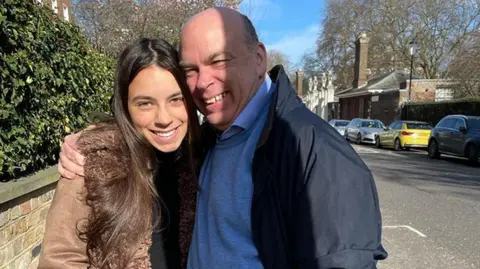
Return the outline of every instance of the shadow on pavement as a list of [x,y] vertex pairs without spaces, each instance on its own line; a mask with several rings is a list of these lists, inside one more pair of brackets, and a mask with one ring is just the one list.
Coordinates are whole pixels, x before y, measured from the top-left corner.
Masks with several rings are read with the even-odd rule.
[[[446,192],[457,195],[466,196],[477,200],[480,199],[480,168],[469,166],[466,160],[460,158],[445,156],[438,160],[429,158],[426,153],[413,150],[397,152],[389,149],[377,149],[380,153],[370,154],[360,154],[363,159],[375,175],[375,177],[381,177],[385,180],[394,181],[398,183],[412,186],[423,191],[432,192]],[[456,187],[454,188],[440,188],[442,187]]]

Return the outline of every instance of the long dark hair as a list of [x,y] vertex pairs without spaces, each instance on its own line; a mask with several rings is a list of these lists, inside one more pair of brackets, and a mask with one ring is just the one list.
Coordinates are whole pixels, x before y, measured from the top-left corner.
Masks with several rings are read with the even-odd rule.
[[125,180],[105,182],[86,182],[87,194],[86,201],[95,210],[88,220],[84,234],[87,242],[87,254],[91,265],[101,269],[125,268],[134,255],[138,245],[159,221],[160,211],[159,198],[152,180],[155,163],[153,148],[140,133],[135,130],[128,112],[128,89],[130,84],[139,72],[153,64],[168,71],[173,75],[180,87],[183,94],[188,115],[188,134],[181,146],[180,150],[187,153],[189,157],[187,161],[192,173],[195,173],[195,149],[199,135],[199,124],[193,100],[186,83],[184,74],[179,64],[179,57],[177,52],[166,40],[142,38],[133,42],[119,56],[116,73],[115,89],[112,104],[112,110],[115,121],[119,128],[129,152],[129,174]]

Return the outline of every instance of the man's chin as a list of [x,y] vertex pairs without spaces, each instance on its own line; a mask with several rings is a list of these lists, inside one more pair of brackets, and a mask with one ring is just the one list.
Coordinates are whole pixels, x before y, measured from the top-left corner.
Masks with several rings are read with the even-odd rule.
[[215,114],[211,114],[206,117],[208,122],[214,127],[219,130],[222,131],[226,130],[231,124],[234,121],[230,120],[226,120],[224,115],[218,115],[216,112]]

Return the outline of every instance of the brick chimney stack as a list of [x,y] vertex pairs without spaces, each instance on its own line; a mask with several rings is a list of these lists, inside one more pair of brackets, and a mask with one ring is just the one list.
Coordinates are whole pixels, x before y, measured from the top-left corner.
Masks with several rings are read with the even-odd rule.
[[303,84],[303,72],[300,68],[296,73],[297,85],[297,94],[298,96],[302,96],[303,94],[303,88],[302,90]]
[[362,86],[367,83],[368,75],[367,69],[368,67],[368,49],[369,39],[366,33],[361,33],[355,44],[356,49],[355,53],[354,74],[353,87],[354,89]]

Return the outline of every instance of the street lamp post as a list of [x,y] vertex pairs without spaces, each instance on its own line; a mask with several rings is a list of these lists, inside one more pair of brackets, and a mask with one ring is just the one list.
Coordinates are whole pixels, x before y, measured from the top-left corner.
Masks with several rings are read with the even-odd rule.
[[411,57],[410,74],[409,86],[408,97],[408,103],[412,102],[411,101],[411,94],[412,82],[413,64],[414,57],[417,51],[418,46],[415,40],[412,40],[409,44],[409,52]]

